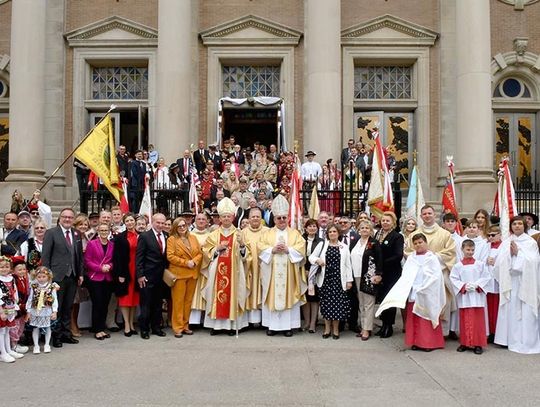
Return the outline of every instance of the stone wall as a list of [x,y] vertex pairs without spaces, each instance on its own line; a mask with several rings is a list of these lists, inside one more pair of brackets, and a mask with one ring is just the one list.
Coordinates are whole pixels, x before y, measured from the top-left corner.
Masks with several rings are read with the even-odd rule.
[[0,4],[0,55],[6,54],[10,55],[10,42],[11,34],[10,36],[11,28],[11,1],[6,3]]

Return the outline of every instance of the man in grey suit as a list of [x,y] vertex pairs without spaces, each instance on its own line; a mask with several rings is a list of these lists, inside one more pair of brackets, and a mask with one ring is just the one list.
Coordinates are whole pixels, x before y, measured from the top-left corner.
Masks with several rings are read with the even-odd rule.
[[42,264],[53,271],[53,280],[61,287],[57,293],[58,301],[58,309],[57,322],[53,327],[53,347],[62,347],[62,343],[70,343],[74,344],[79,342],[71,334],[70,327],[72,307],[77,287],[83,283],[83,260],[81,236],[72,227],[75,216],[74,211],[70,208],[66,208],[61,211],[58,226],[47,231],[44,238],[42,249]]

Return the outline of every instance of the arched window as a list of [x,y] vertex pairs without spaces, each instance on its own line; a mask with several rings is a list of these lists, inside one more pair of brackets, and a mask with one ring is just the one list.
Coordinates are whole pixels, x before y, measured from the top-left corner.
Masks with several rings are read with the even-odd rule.
[[494,90],[493,95],[494,98],[506,98],[510,99],[527,98],[531,98],[532,96],[531,91],[528,85],[522,80],[518,78],[513,77],[509,77],[501,80]]

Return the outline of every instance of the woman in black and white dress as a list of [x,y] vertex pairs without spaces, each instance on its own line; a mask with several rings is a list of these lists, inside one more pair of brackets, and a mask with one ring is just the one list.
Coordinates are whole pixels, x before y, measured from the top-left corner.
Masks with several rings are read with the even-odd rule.
[[[304,320],[303,330],[309,330],[309,333],[315,333],[319,309],[319,305],[320,299],[318,293],[318,289],[315,289],[313,293],[306,292],[306,303],[301,307]],[[304,266],[307,275],[312,267],[308,257],[314,252],[318,244],[324,241],[318,235],[318,227],[316,219],[308,219],[304,226],[305,232],[304,237],[306,241],[306,254],[307,260]]]
[[321,268],[317,276],[317,286],[319,287],[320,305],[321,314],[325,320],[325,328],[322,336],[326,339],[332,335],[333,339],[339,339],[339,322],[347,320],[350,314],[350,302],[346,292],[352,287],[353,278],[349,251],[348,246],[338,241],[341,232],[336,225],[330,225],[327,229],[327,240],[319,243],[309,258],[310,263],[319,265]]

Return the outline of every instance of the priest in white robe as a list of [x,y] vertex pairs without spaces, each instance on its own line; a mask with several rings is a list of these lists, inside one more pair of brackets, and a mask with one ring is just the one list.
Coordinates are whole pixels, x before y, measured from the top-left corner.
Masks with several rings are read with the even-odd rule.
[[272,336],[278,331],[283,331],[285,336],[289,337],[293,335],[293,329],[300,328],[301,324],[300,307],[305,301],[304,294],[307,288],[307,282],[304,268],[302,266],[305,260],[305,242],[300,233],[296,230],[288,227],[288,220],[289,204],[282,195],[277,195],[272,204],[272,212],[274,216],[275,226],[264,234],[258,245],[261,271],[262,293],[262,325],[268,328],[267,335]]
[[494,268],[494,277],[499,282],[500,299],[498,316],[494,343],[507,346],[509,350],[519,353],[527,354],[540,353],[539,316],[539,288],[540,258],[538,246],[535,240],[525,233],[525,221],[521,216],[512,218],[510,226],[511,234],[500,246],[498,255]]

